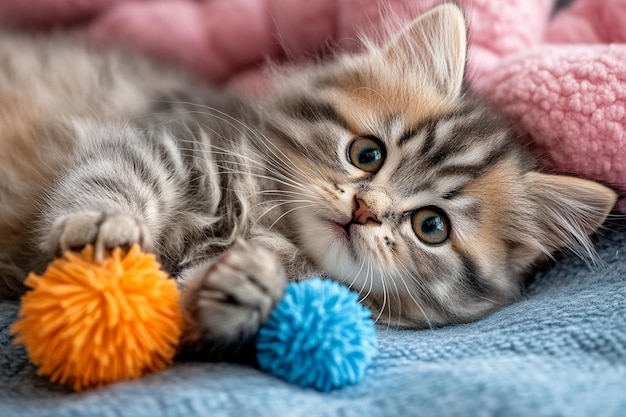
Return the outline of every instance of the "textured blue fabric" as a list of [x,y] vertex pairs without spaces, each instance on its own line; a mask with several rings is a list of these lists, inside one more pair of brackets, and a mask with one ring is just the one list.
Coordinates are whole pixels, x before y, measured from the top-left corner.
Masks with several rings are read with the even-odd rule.
[[345,286],[334,281],[316,278],[287,285],[285,295],[268,320],[259,331],[256,341],[258,363],[261,369],[286,381],[325,392],[359,382],[363,377],[377,350],[375,326],[369,310],[358,302],[358,294],[351,291]]
[[278,417],[321,416],[363,417],[400,416],[595,416],[626,417],[626,225],[620,225],[598,243],[604,266],[591,270],[578,260],[567,258],[537,276],[524,300],[506,308],[479,322],[431,331],[398,331],[378,328],[379,353],[361,383],[328,393],[298,387],[244,365],[195,363],[178,363],[162,372],[148,376],[138,381],[117,384],[97,390],[77,394],[48,384],[45,379],[37,377],[22,348],[11,346],[8,326],[16,319],[17,303],[0,302],[0,416],[130,416],[135,417],[186,416],[274,416]]

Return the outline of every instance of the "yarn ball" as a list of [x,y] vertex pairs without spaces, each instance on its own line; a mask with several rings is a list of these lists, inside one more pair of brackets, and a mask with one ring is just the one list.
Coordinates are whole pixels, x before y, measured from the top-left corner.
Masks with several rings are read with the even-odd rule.
[[146,373],[162,369],[172,361],[181,331],[182,321],[179,305],[179,292],[175,281],[162,271],[154,255],[143,253],[136,244],[126,254],[118,247],[100,264],[93,261],[93,248],[89,246],[79,253],[67,252],[64,256],[53,261],[43,275],[30,274],[24,283],[32,289],[23,296],[19,321],[13,325],[12,332],[17,334],[15,341],[24,345],[31,361],[38,367],[38,374],[49,376],[52,382],[68,385],[77,391],[117,381],[138,378]]
[[301,282],[289,284],[283,297],[268,320],[260,329],[256,341],[258,363],[262,370],[302,387],[313,388],[325,392],[359,382],[377,352],[377,343],[374,323],[369,310],[358,302],[358,295],[335,281],[315,278]]

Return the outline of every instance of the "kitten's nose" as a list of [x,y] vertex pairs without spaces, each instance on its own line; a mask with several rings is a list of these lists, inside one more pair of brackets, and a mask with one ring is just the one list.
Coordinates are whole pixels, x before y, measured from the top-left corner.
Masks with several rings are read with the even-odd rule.
[[367,204],[360,198],[356,198],[355,203],[352,222],[354,223],[363,225],[369,223],[376,223],[380,224],[380,222]]

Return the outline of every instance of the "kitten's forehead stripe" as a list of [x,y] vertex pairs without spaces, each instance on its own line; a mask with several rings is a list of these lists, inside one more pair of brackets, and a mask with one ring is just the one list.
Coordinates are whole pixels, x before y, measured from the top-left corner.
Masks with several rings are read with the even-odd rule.
[[348,124],[344,118],[339,113],[335,107],[329,102],[323,102],[318,100],[302,98],[290,104],[290,107],[296,116],[304,120],[315,123],[318,122],[331,122],[338,125],[344,129],[348,129]]
[[399,141],[398,142],[399,147],[411,139],[419,133],[419,129],[410,128],[409,130],[408,130],[401,136]]
[[[514,150],[512,146],[512,132],[508,125],[495,121],[491,115],[487,114],[480,108],[472,110],[465,107],[460,110],[458,118],[453,112],[440,117],[427,119],[415,134],[406,138],[422,141],[419,154],[405,155],[402,162],[396,171],[395,177],[404,178],[415,177],[415,172],[420,173],[421,179],[417,181],[409,188],[415,193],[430,187],[436,188],[437,183],[442,177],[455,176],[477,178],[492,166],[511,155]],[[401,141],[403,146],[407,146],[408,140]]]
[[436,122],[431,119],[425,123],[423,129],[424,133],[423,140],[420,151],[421,154],[427,153],[429,149],[431,149],[435,140],[435,136]]
[[485,171],[509,155],[510,148],[505,141],[500,147],[494,148],[485,154],[481,161],[469,164],[460,163],[441,167],[436,171],[441,175],[469,175],[476,178],[484,174]]
[[[400,138],[398,142],[399,147],[405,144],[410,140],[416,138],[419,132],[424,130],[432,132],[437,124],[440,122],[444,122],[453,119],[460,119],[476,113],[476,107],[466,105],[458,109],[451,112],[447,112],[430,116],[411,125]],[[423,146],[424,149],[428,149],[433,146],[431,142],[427,145]]]
[[444,119],[440,117],[431,117],[419,123],[419,125],[409,128],[407,132],[421,132],[423,135],[414,134],[410,136],[408,134],[400,138],[398,145],[401,146],[406,144],[411,139],[423,138],[423,141],[421,145],[421,153],[426,153],[431,149],[435,141],[435,131],[437,128],[439,122]]

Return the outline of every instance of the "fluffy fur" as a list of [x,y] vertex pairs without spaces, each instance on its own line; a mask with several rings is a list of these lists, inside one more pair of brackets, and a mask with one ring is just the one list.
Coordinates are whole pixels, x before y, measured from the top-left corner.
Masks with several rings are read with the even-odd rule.
[[27,270],[40,270],[55,254],[93,242],[100,258],[113,246],[139,242],[147,250],[155,251],[167,270],[181,281],[188,328],[186,340],[224,353],[252,335],[280,297],[286,279],[297,280],[320,274],[343,282],[359,292],[378,320],[402,327],[428,327],[476,320],[518,298],[531,267],[564,245],[585,256],[594,254],[588,236],[603,222],[615,201],[615,192],[588,180],[539,173],[537,161],[526,151],[523,136],[463,88],[466,34],[462,12],[454,5],[445,4],[417,19],[383,47],[370,46],[361,54],[340,56],[332,62],[286,73],[273,92],[255,103],[224,95],[131,56],[115,53],[96,53],[61,40],[43,41],[5,33],[0,48],[0,159],[12,162],[0,165],[0,260],[4,280],[17,283]]

